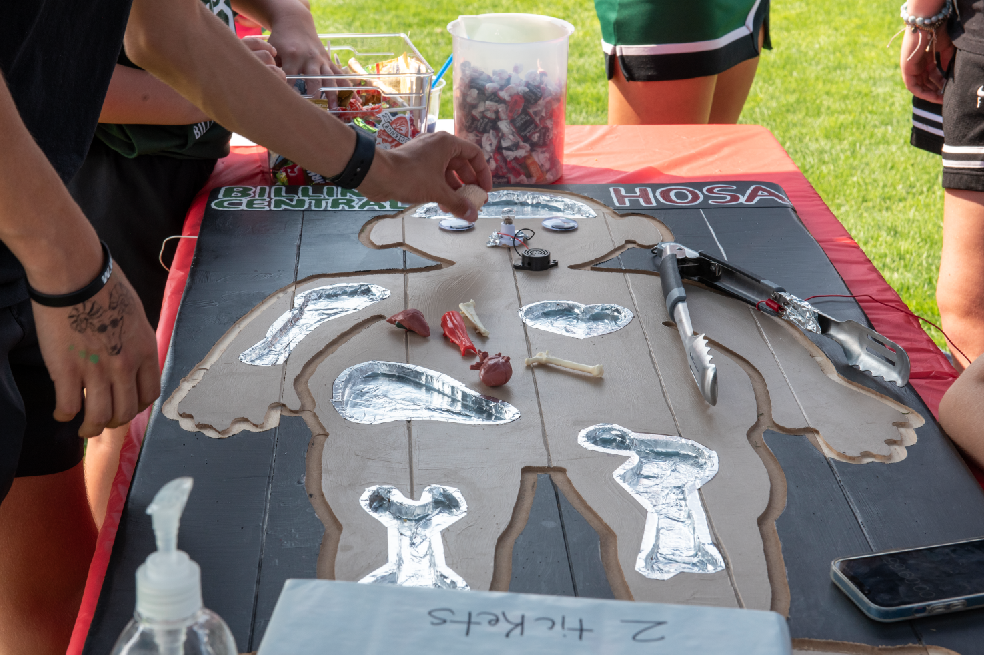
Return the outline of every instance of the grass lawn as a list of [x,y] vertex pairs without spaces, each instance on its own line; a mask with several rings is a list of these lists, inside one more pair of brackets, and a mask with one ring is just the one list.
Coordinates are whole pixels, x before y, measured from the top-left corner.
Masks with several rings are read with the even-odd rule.
[[[939,158],[909,147],[910,101],[898,74],[898,43],[884,47],[901,25],[895,6],[844,0],[774,0],[771,15],[773,51],[764,54],[741,122],[760,124],[772,130],[818,192],[913,311],[938,323],[934,293],[939,257],[942,210]],[[579,0],[534,1],[492,0],[483,3],[389,0],[384,10],[352,0],[311,0],[319,30],[326,32],[405,32],[436,70],[450,53],[451,41],[445,25],[460,14],[495,12],[527,12],[557,16],[574,24],[569,65],[567,121],[572,124],[606,123],[607,89],[600,50],[600,31],[591,1]],[[445,95],[441,117],[451,117],[450,94]],[[942,346],[942,336],[930,327],[930,335]]]

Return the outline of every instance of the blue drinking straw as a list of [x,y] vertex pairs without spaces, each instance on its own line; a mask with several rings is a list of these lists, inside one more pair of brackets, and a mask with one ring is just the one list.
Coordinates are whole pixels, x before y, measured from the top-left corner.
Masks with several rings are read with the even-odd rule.
[[451,65],[453,58],[453,53],[447,59],[434,78],[431,89],[435,89],[438,83]]

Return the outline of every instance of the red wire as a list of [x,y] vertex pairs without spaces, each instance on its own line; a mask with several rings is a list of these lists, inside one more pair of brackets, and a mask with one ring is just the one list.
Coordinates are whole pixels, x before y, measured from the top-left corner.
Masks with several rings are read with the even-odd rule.
[[522,244],[525,248],[529,248],[528,247],[527,243],[520,237],[513,235],[505,234],[507,233],[496,232],[495,234],[509,238],[513,240],[514,242],[517,241]]
[[819,294],[805,298],[805,301],[809,301],[814,298],[825,298],[829,297],[848,298],[868,298],[880,304],[900,312],[907,314],[936,328],[944,337],[949,345],[953,347],[959,354],[969,361],[971,360],[966,355],[947,335],[938,325],[916,314],[907,308],[901,308],[882,301],[869,294],[852,295],[848,294]]

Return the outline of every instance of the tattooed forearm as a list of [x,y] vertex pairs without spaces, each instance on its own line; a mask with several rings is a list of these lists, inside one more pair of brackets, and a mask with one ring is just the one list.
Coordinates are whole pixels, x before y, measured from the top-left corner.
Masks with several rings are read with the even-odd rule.
[[87,301],[73,307],[68,317],[73,330],[81,334],[93,333],[101,337],[107,349],[109,355],[117,355],[121,352],[123,341],[122,337],[125,324],[125,318],[133,312],[133,305],[129,290],[123,285],[118,282],[114,282],[109,297],[109,301],[105,307],[99,301],[93,300]]

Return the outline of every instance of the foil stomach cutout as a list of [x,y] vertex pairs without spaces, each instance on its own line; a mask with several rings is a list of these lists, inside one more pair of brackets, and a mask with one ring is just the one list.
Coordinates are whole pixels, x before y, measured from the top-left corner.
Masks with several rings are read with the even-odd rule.
[[363,508],[388,528],[388,563],[359,580],[362,584],[391,584],[405,586],[468,590],[467,582],[446,565],[441,532],[464,516],[467,510],[465,500],[458,489],[439,485],[431,485],[425,488],[419,501],[408,499],[396,488],[386,485],[379,485],[367,488],[360,500]]
[[712,541],[706,516],[697,490],[714,477],[718,469],[718,458],[715,452],[693,441],[676,436],[662,435],[640,435],[614,424],[600,424],[585,429],[579,434],[578,441],[586,449],[630,457],[613,474],[614,479],[648,510],[643,539],[635,567],[638,572],[652,579],[666,580],[681,572],[712,573],[726,568],[722,556]]
[[377,424],[394,421],[429,420],[467,424],[505,424],[520,418],[520,412],[511,404],[493,397],[481,395],[447,375],[421,367],[397,362],[369,361],[351,367],[342,372],[334,382],[332,402],[339,414],[347,420],[363,424]]
[[348,283],[315,288],[296,295],[294,307],[277,318],[267,332],[265,338],[242,353],[239,358],[242,363],[258,366],[273,366],[283,364],[293,349],[310,333],[325,322],[363,309],[390,296],[389,290],[375,284],[357,283]]
[[628,308],[613,304],[584,305],[571,301],[543,301],[524,306],[519,311],[520,318],[528,325],[537,329],[580,339],[600,336],[617,331],[630,323],[634,316]]
[[[568,197],[539,191],[515,190],[500,190],[490,192],[488,201],[479,211],[479,217],[489,217],[498,218],[503,216],[503,210],[515,210],[505,212],[516,219],[548,218],[552,217],[581,218],[593,218],[597,216],[596,212],[585,203]],[[418,207],[413,214],[415,218],[442,219],[454,216],[453,214],[441,210],[436,203],[428,203]]]

